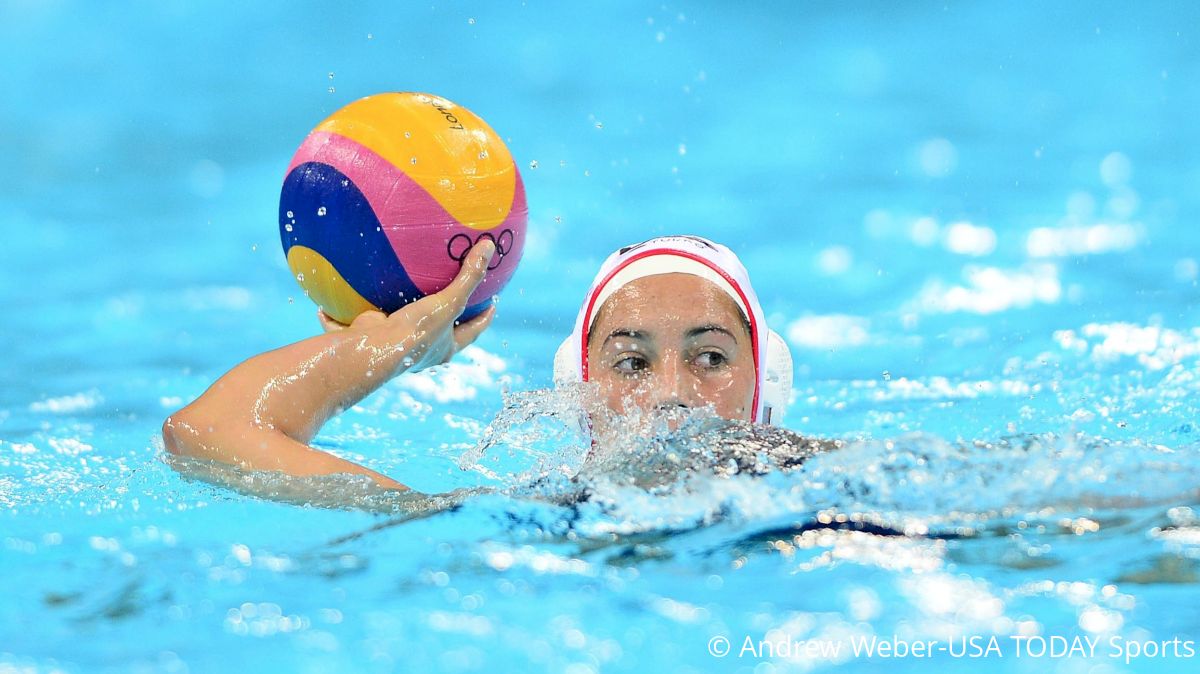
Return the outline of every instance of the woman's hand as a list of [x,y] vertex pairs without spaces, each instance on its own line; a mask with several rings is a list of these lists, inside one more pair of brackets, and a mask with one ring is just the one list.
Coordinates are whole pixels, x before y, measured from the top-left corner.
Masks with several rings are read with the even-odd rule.
[[495,251],[495,243],[485,238],[470,250],[457,277],[443,290],[411,303],[390,315],[379,320],[380,312],[366,312],[376,315],[356,318],[350,329],[362,319],[364,332],[370,335],[381,334],[411,342],[402,360],[405,370],[417,371],[445,363],[456,353],[470,344],[489,326],[495,314],[494,304],[477,316],[460,324],[457,319],[465,309],[469,298],[483,280]]
[[396,373],[408,370],[417,371],[447,362],[456,353],[471,343],[490,325],[495,313],[494,305],[468,321],[460,323],[456,320],[465,308],[468,299],[483,280],[495,249],[494,243],[484,238],[471,249],[458,275],[447,288],[409,304],[390,315],[374,310],[364,312],[355,317],[349,325],[339,322],[318,308],[318,318],[325,332],[351,331],[369,335],[371,343],[410,342],[402,362],[405,366]]

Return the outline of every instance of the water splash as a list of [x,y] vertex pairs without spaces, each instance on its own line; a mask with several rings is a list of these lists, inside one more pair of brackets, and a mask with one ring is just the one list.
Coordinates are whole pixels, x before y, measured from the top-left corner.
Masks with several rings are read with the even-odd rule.
[[[495,479],[525,517],[543,531],[570,531],[578,538],[604,538],[615,534],[663,534],[727,521],[749,526],[836,528],[950,538],[997,536],[1016,529],[1071,535],[1085,535],[1122,522],[1120,515],[1125,509],[1165,507],[1200,501],[1200,450],[1195,446],[1174,448],[1135,441],[1117,441],[1083,435],[1014,435],[993,440],[954,442],[921,433],[889,440],[847,441],[807,438],[788,430],[719,419],[707,409],[627,414],[623,428],[630,430],[601,443],[591,443],[583,411],[589,404],[586,389],[507,394],[504,409],[484,432],[479,444],[460,458],[460,466]],[[528,501],[572,507],[569,513],[555,507],[525,510]]]
[[584,411],[591,388],[585,384],[563,388],[503,393],[503,408],[483,432],[476,446],[463,454],[458,461],[460,468],[477,472],[510,488],[555,475],[571,476],[578,471],[587,455],[589,440]]

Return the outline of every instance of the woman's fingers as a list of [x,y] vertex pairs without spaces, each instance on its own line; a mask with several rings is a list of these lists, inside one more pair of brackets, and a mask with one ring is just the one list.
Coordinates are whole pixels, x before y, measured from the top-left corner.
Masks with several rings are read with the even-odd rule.
[[484,330],[491,324],[496,312],[496,306],[494,304],[477,316],[455,327],[453,333],[455,352],[459,351],[475,341]]
[[462,314],[471,296],[483,281],[496,250],[494,242],[485,238],[473,246],[467,255],[458,274],[446,288],[410,304],[387,317],[379,317],[394,334],[390,339],[401,340],[415,335],[416,339],[410,346],[407,355],[414,360],[410,370],[420,370],[449,360],[457,351],[473,342],[489,325],[494,315],[494,306],[468,321],[457,324],[456,319]]
[[360,314],[354,318],[351,327],[358,329],[365,329],[382,322],[386,320],[386,315],[380,311],[374,310],[369,310]]
[[459,273],[448,287],[436,294],[440,298],[452,307],[455,316],[459,315],[465,309],[469,298],[484,279],[491,260],[496,250],[494,242],[487,238],[483,238],[473,246],[466,257]]
[[386,319],[386,316],[381,312],[377,310],[370,310],[362,313],[355,317],[350,325],[344,324],[330,316],[318,307],[318,319],[322,326],[325,332],[331,332],[343,330],[347,328],[363,329],[368,328]]
[[347,326],[326,314],[319,306],[317,312],[319,322],[325,332],[331,332],[345,329]]

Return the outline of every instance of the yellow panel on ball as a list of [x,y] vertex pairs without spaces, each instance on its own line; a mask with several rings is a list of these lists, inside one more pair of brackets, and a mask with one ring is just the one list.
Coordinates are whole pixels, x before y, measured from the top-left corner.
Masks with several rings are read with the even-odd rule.
[[287,253],[287,263],[293,274],[311,299],[319,305],[326,314],[338,321],[347,324],[351,323],[355,317],[367,310],[380,310],[359,294],[343,277],[324,256],[308,247],[296,245],[290,248]]
[[509,150],[490,127],[474,113],[443,98],[429,94],[404,92],[379,94],[358,100],[343,108],[317,126],[315,130],[339,134],[371,149],[410,177],[431,195],[458,222],[473,229],[487,230],[503,222],[509,214],[516,188],[517,170]]

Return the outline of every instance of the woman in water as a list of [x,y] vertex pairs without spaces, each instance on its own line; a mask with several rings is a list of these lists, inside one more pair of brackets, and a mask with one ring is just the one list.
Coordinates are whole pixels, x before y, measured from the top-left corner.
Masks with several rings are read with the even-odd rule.
[[[661,237],[617,251],[606,260],[585,299],[573,332],[555,357],[555,383],[593,382],[598,404],[586,413],[594,449],[636,431],[629,424],[702,407],[730,422],[769,424],[780,419],[791,387],[791,360],[784,342],[768,328],[744,268],[729,249],[697,236]],[[251,471],[277,471],[296,477],[351,473],[366,476],[389,490],[409,490],[402,482],[307,444],[328,419],[356,403],[394,376],[442,364],[478,337],[493,320],[494,306],[467,322],[455,321],[487,271],[495,246],[485,238],[470,251],[458,276],[442,291],[412,303],[388,316],[370,310],[345,326],[320,313],[325,333],[250,358],[221,377],[195,401],[169,417],[163,425],[164,446],[172,455],[202,459]],[[817,449],[817,444],[781,431],[765,448],[784,466],[797,463]],[[747,461],[746,452],[734,455],[740,465]]]

